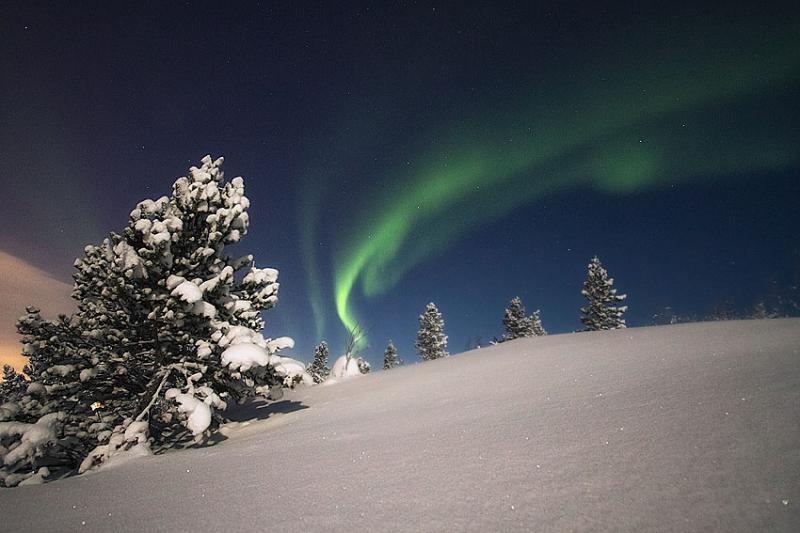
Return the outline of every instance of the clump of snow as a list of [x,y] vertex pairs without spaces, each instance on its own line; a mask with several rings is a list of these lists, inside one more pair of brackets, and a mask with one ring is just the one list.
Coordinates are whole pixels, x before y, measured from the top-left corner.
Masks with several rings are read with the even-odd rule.
[[50,475],[50,470],[46,467],[41,467],[33,474],[28,477],[22,481],[18,483],[18,486],[25,486],[36,485],[41,484],[45,482],[45,478]]
[[200,315],[212,319],[216,317],[217,311],[214,305],[201,300],[194,303],[192,309],[192,314]]
[[85,382],[89,380],[93,377],[98,374],[98,369],[93,367],[94,368],[88,368],[81,371],[79,375],[80,382]]
[[32,382],[34,383],[29,384],[25,392],[29,395],[43,395],[47,392],[46,388],[43,384],[36,382]]
[[267,341],[267,348],[270,353],[274,353],[278,351],[286,349],[290,349],[294,347],[294,340],[289,337],[281,337]]
[[183,281],[171,291],[171,295],[175,296],[188,303],[193,304],[198,301],[202,300],[202,293],[199,287],[190,281]]
[[243,279],[243,283],[253,283],[257,284],[270,283],[275,283],[278,278],[279,272],[277,269],[269,268],[260,269],[253,267],[247,275]]
[[125,275],[130,278],[137,279],[143,278],[147,275],[143,259],[137,253],[134,248],[125,242],[120,242],[113,249],[114,253],[117,257],[117,261],[122,270],[125,271]]
[[269,352],[264,348],[252,343],[243,343],[230,346],[224,350],[221,356],[222,364],[235,371],[246,371],[255,366],[265,366],[270,363]]
[[358,358],[353,356],[343,355],[339,357],[331,368],[330,377],[335,379],[344,378],[362,375],[360,368],[359,370]]
[[168,277],[166,281],[166,288],[171,291],[177,287],[181,284],[187,280],[184,277],[172,274]]
[[125,430],[124,437],[126,441],[136,442],[138,443],[147,441],[148,423],[145,421],[133,421]]
[[266,342],[261,334],[245,326],[233,326],[228,328],[225,334],[219,331],[212,335],[212,339],[216,341],[219,347],[224,347],[230,345],[251,343],[263,348],[267,348]]
[[278,375],[284,378],[284,385],[290,386],[296,383],[301,383],[309,385],[314,383],[313,378],[307,373],[304,363],[291,358],[272,355],[269,359],[269,363]]
[[20,438],[12,443],[8,451],[3,457],[3,463],[9,467],[21,462],[29,462],[42,453],[45,447],[56,440],[58,422],[64,419],[64,413],[57,412],[44,415],[34,424],[19,422],[0,422],[0,443],[11,439]]
[[0,405],[0,422],[13,419],[20,410],[20,406],[18,404],[11,402],[7,402]]
[[114,429],[106,444],[98,446],[89,453],[79,467],[79,474],[92,470],[112,468],[135,458],[152,455],[148,436],[149,424],[145,421],[133,421],[127,419]]
[[[224,409],[226,405],[216,393],[209,387],[199,387],[196,389],[191,388],[188,393],[182,393],[178,388],[173,388],[166,391],[165,396],[166,399],[173,399],[178,405],[178,411],[187,415],[186,427],[191,431],[193,435],[198,436],[207,430],[211,423],[212,419],[212,407]],[[197,394],[204,396],[202,400]]]
[[75,365],[54,365],[48,368],[47,373],[52,374],[58,375],[64,377],[75,370]]

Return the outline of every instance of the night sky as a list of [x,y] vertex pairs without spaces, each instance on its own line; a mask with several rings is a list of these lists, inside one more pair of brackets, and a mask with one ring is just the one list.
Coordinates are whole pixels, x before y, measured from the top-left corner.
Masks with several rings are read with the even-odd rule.
[[437,303],[444,316],[452,353],[462,351],[468,342],[502,335],[501,313],[510,298],[519,294],[530,312],[538,308],[550,334],[579,329],[580,290],[589,258],[597,253],[629,300],[628,325],[647,325],[668,305],[679,315],[701,317],[726,301],[745,314],[760,300],[800,299],[800,246],[797,204],[800,199],[800,8],[794,3],[756,3],[724,8],[670,2],[659,7],[624,4],[618,8],[565,3],[454,3],[214,2],[9,2],[1,18],[0,149],[3,198],[0,227],[0,294],[3,298],[0,350],[8,360],[14,350],[13,321],[26,301],[60,312],[75,259],[86,245],[122,228],[137,201],[169,194],[172,182],[206,154],[225,157],[227,177],[243,176],[252,207],[250,232],[235,252],[254,253],[258,265],[280,269],[280,305],[267,313],[266,336],[291,335],[298,343],[293,355],[309,361],[314,343],[327,338],[336,354],[342,349],[347,326],[359,323],[369,332],[365,355],[376,365],[390,337],[406,361],[416,361],[412,346],[419,314],[429,300]]

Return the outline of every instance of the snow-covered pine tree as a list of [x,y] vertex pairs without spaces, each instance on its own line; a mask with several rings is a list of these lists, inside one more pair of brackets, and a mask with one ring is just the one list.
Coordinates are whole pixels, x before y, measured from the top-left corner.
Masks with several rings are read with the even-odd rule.
[[626,295],[617,293],[617,289],[612,288],[614,282],[596,255],[590,262],[588,266],[587,278],[583,285],[582,293],[590,305],[581,308],[581,321],[584,325],[586,331],[608,330],[626,328],[625,321],[622,317],[628,307],[615,305],[625,299]]
[[517,338],[528,337],[533,335],[531,320],[526,314],[521,298],[515,296],[510,302],[504,313],[503,324],[505,331],[503,340],[512,340]]
[[23,449],[24,432],[8,433],[0,444],[1,473],[6,485],[20,482],[21,470],[30,470],[48,450],[65,449],[73,462],[80,461],[88,445],[95,448],[81,465],[81,472],[125,449],[137,447],[140,454],[149,451],[151,442],[164,447],[188,434],[196,440],[204,439],[220,420],[227,399],[239,400],[256,392],[267,392],[270,385],[309,380],[301,363],[275,355],[279,349],[293,346],[291,338],[265,339],[259,332],[264,324],[260,313],[277,303],[277,270],[256,268],[251,255],[234,259],[225,253],[225,245],[238,243],[248,230],[248,203],[242,178],[226,181],[221,169],[222,159],[207,158],[174,183],[171,196],[139,202],[122,234],[113,233],[98,246],[87,246],[84,257],[76,262],[74,297],[79,303],[76,315],[45,322],[34,308],[17,324],[31,362],[26,372],[32,381],[11,418],[29,425],[44,424],[53,438]]
[[3,364],[3,375],[2,382],[0,382],[0,404],[17,397],[27,385],[23,376],[17,373],[14,367],[8,364]]
[[357,363],[358,369],[361,374],[366,374],[370,372],[371,368],[371,366],[368,361],[367,361],[361,357],[358,357],[356,361],[357,361]]
[[321,383],[327,378],[330,373],[328,365],[329,349],[327,344],[325,341],[321,341],[315,348],[313,361],[307,370],[308,374],[312,377],[315,383]]
[[23,354],[29,356],[25,371],[31,380],[11,394],[0,409],[0,486],[13,486],[34,476],[42,478],[49,474],[49,469],[72,468],[97,442],[97,437],[105,421],[92,415],[91,402],[92,392],[83,386],[81,379],[90,363],[89,355],[83,348],[85,342],[77,331],[73,319],[63,315],[52,321],[44,320],[36,308],[29,307],[26,314],[17,323],[18,332],[22,335]]
[[763,301],[759,301],[754,307],[752,312],[749,318],[756,319],[762,319],[775,318],[774,315],[770,314],[767,309],[766,305]]
[[540,310],[536,310],[528,319],[530,326],[531,331],[534,336],[543,336],[548,335],[542,324],[540,314],[541,314]]
[[439,311],[435,304],[432,302],[426,305],[425,311],[419,317],[419,329],[415,343],[415,347],[421,359],[425,361],[446,357],[450,354],[446,351],[448,337],[444,332],[444,323],[442,315]]
[[393,342],[389,340],[384,353],[383,370],[389,370],[403,364],[402,360],[398,358],[397,350]]

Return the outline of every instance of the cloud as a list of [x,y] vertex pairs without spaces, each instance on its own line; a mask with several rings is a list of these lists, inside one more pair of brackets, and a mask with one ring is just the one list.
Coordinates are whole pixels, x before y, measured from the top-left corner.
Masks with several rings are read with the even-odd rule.
[[18,318],[24,314],[26,306],[32,305],[41,309],[44,316],[54,316],[60,313],[69,313],[74,311],[74,304],[70,297],[72,285],[56,279],[46,272],[12,255],[0,250],[0,364],[11,364],[20,369],[25,363],[25,359],[21,354],[21,347],[15,325]]

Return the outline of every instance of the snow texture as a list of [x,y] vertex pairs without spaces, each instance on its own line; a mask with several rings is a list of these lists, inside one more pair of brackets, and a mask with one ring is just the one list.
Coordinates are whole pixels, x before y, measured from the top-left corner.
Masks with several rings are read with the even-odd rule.
[[260,418],[226,428],[227,439],[213,446],[141,458],[113,469],[36,486],[0,490],[0,530],[50,532],[152,531],[156,532],[247,531],[266,528],[277,531],[686,531],[797,531],[800,516],[800,319],[782,319],[691,324],[559,335],[517,340],[448,358],[375,373],[329,387],[311,387],[288,391],[283,401],[242,406],[242,419]]

